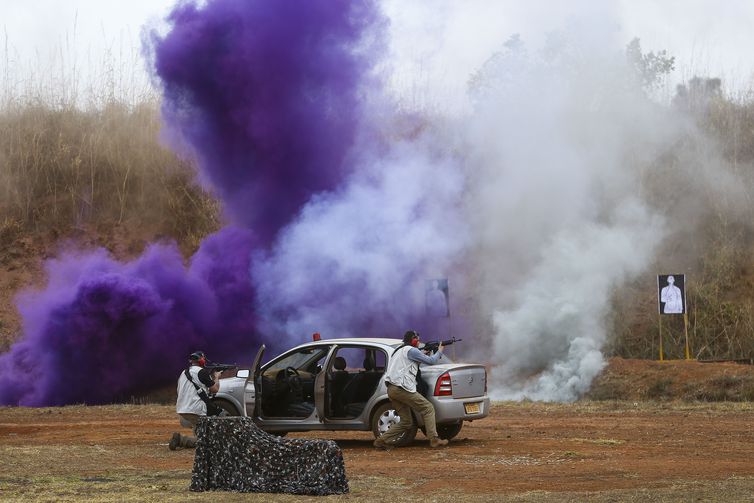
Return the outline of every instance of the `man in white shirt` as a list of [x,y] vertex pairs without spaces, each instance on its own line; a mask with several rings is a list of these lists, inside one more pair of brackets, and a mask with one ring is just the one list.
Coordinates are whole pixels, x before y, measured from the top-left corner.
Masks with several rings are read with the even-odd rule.
[[[177,387],[177,394],[176,411],[180,417],[191,425],[194,430],[199,418],[207,415],[207,406],[204,400],[219,390],[219,376],[221,372],[211,372],[204,367],[207,361],[205,354],[201,351],[196,351],[189,356],[190,366],[180,374]],[[184,435],[174,432],[169,443],[169,450],[175,450],[179,447],[184,448],[194,448],[196,444],[196,437]]]
[[403,339],[404,345],[398,348],[393,354],[389,362],[385,378],[389,397],[396,413],[400,418],[399,422],[392,425],[388,431],[374,441],[374,447],[382,449],[392,448],[399,437],[411,428],[412,424],[411,410],[422,416],[427,436],[430,440],[430,447],[440,447],[448,444],[448,440],[439,438],[436,428],[434,407],[428,400],[417,391],[417,374],[420,362],[430,365],[437,364],[442,356],[443,347],[441,343],[437,352],[431,356],[425,354],[417,348],[419,341],[419,334],[414,331],[407,331]]

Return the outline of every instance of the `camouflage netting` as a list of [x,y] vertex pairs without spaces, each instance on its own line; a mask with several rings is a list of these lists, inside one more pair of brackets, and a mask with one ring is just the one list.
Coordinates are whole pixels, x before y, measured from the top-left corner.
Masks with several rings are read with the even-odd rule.
[[324,440],[287,439],[268,434],[257,427],[249,417],[210,417],[200,419],[196,428],[197,445],[190,489],[194,491],[221,490],[244,492],[260,492],[317,495],[341,494],[349,492],[342,452],[334,441]]

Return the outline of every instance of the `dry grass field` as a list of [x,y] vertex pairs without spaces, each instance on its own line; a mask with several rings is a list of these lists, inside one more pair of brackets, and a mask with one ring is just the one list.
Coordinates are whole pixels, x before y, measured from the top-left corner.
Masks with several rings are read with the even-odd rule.
[[[303,433],[296,436],[333,439],[342,447],[350,486],[350,494],[319,498],[328,501],[558,501],[754,501],[754,405],[750,402],[697,402],[668,397],[651,400],[586,400],[571,404],[559,404],[496,402],[489,418],[468,424],[447,449],[431,450],[421,433],[412,446],[387,452],[373,450],[368,432]],[[209,498],[220,498],[224,501],[310,501],[311,496],[191,493],[189,488],[194,451],[168,451],[167,440],[178,425],[171,405],[113,405],[95,407],[73,406],[58,408],[0,408],[0,498],[4,501],[205,501]],[[697,386],[717,382],[724,376],[750,377],[754,370],[750,365],[683,363],[666,364],[614,361],[597,386],[618,386],[622,373],[630,369],[638,378],[624,377],[638,396],[649,393],[653,382],[666,380],[668,372]]]

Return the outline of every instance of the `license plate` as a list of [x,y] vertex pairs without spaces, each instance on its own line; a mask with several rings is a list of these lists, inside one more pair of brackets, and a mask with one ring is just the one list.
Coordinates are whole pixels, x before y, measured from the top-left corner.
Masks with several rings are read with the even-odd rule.
[[467,414],[477,414],[481,412],[480,402],[475,402],[477,403],[468,403],[464,404],[465,412]]

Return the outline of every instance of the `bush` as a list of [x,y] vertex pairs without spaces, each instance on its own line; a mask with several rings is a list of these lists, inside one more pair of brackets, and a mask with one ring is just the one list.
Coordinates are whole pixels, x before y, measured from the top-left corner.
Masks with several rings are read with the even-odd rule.
[[754,380],[747,376],[734,376],[726,375],[711,380],[705,383],[697,384],[690,383],[685,394],[685,399],[698,401],[715,402],[729,401],[734,402],[749,401],[754,399]]
[[647,398],[655,400],[664,400],[672,398],[672,387],[673,381],[667,378],[663,378],[656,381],[650,385],[647,389]]

